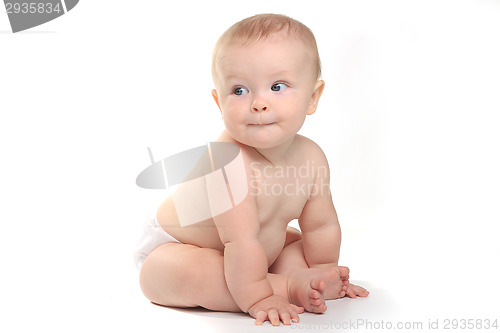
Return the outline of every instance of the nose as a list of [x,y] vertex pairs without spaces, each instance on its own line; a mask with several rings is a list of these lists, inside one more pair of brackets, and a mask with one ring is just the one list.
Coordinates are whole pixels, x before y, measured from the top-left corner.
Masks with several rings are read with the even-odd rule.
[[256,112],[260,112],[265,111],[268,109],[267,105],[261,101],[254,101],[254,103],[252,105],[252,110]]

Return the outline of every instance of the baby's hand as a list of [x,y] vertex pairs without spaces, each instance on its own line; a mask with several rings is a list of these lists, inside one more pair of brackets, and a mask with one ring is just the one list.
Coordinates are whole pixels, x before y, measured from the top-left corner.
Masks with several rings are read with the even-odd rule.
[[290,325],[292,320],[294,323],[299,321],[298,313],[304,313],[304,308],[289,303],[283,296],[273,295],[258,302],[251,307],[248,312],[252,317],[256,319],[255,325],[262,325],[264,321],[269,320],[273,326],[280,326],[280,318],[284,325]]

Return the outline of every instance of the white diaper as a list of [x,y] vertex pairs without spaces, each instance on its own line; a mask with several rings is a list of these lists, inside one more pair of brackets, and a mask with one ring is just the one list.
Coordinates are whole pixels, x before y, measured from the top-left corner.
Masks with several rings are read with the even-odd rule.
[[180,243],[179,241],[167,233],[158,223],[155,217],[149,216],[143,220],[143,230],[142,235],[138,243],[137,251],[134,254],[134,260],[136,267],[140,270],[145,259],[155,248],[163,244],[168,243]]

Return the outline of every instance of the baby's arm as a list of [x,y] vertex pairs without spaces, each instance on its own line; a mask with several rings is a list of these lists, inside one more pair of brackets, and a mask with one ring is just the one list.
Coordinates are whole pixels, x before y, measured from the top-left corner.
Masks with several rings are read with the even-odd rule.
[[[299,218],[299,223],[302,232],[304,255],[309,267],[319,267],[338,266],[339,255],[341,239],[341,232],[340,227],[329,189],[329,181],[330,181],[328,164],[326,158],[320,148],[315,145],[316,151],[315,165],[319,166],[315,181],[316,191],[312,193]],[[369,292],[365,289],[359,286],[348,283],[346,293],[351,298],[368,296]]]
[[266,254],[258,239],[260,227],[254,195],[249,194],[246,199],[230,210],[213,218],[219,232],[220,238],[224,245],[224,272],[228,288],[234,300],[243,312],[247,312],[256,319],[256,324],[261,324],[268,318],[274,325],[279,325],[280,318],[285,324],[290,324],[290,318],[298,318],[295,309],[286,298],[275,294],[267,277],[268,273],[268,262]]
[[233,297],[236,302],[244,312],[248,312],[249,308],[259,301],[273,295],[273,290],[267,278],[267,259],[264,251],[258,239],[259,225],[255,204],[249,195],[245,200],[227,212],[214,218],[216,224],[219,231],[220,238],[224,245],[224,269],[227,285]]
[[304,254],[306,261],[310,267],[319,267],[327,265],[338,266],[341,238],[341,231],[336,212],[332,200],[329,186],[330,182],[329,168],[328,163],[324,154],[319,147],[314,144],[314,165],[317,166],[316,173],[315,185],[309,199],[306,204],[299,218],[299,223],[302,233]]

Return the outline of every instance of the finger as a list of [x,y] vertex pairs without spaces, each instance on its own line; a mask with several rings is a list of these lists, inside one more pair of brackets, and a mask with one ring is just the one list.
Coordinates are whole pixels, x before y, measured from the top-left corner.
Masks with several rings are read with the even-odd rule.
[[277,310],[272,308],[273,309],[269,309],[267,315],[269,319],[269,320],[273,326],[279,326],[280,324],[280,322],[279,315]]
[[256,319],[255,324],[258,325],[262,325],[265,320],[266,320],[268,316],[266,312],[262,310],[260,310],[256,315]]
[[279,313],[281,320],[282,321],[284,325],[291,325],[291,317],[288,311],[286,310],[280,310]]
[[293,304],[290,304],[289,310],[289,314],[290,312],[292,322],[297,323],[300,321],[299,315],[297,314],[305,312],[303,307],[299,307]]

